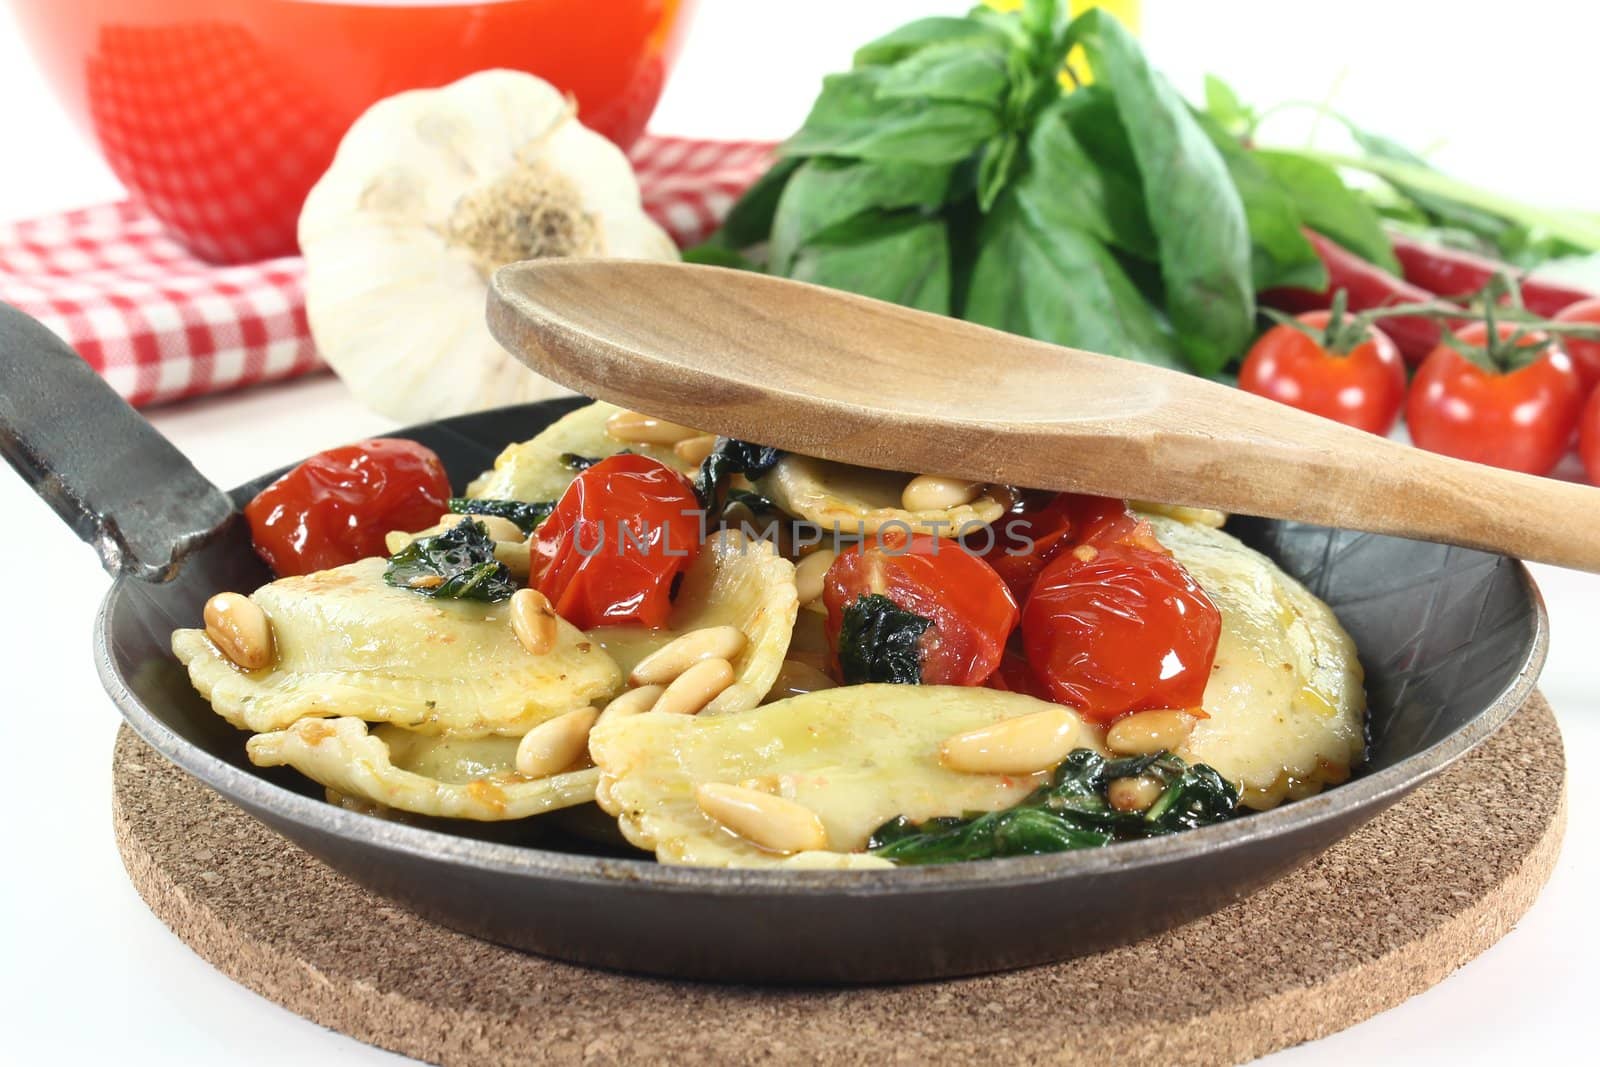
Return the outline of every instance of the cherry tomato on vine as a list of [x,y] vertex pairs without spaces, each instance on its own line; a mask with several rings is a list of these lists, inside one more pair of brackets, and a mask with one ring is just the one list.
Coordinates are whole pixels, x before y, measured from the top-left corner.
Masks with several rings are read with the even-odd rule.
[[995,569],[956,542],[918,533],[902,544],[891,546],[869,543],[842,551],[824,576],[824,603],[827,609],[826,633],[837,660],[846,611],[863,596],[881,593],[902,610],[930,621],[918,640],[922,685],[982,685],[998,668],[1009,636],[1020,617],[1015,599]]
[[[1600,387],[1600,340],[1575,337],[1565,337],[1562,342],[1582,379],[1586,391]],[[1600,297],[1582,300],[1568,306],[1553,316],[1555,321],[1600,327]]]
[[1109,722],[1129,712],[1161,708],[1199,709],[1210,675],[1221,630],[1220,612],[1181,564],[1162,549],[1147,526],[1124,513],[1124,519],[1105,524],[1055,557],[1042,571],[1022,612],[1023,644],[1033,680],[1051,700],[1071,706],[1092,721]]
[[1579,452],[1590,484],[1600,486],[1600,386],[1592,392],[1583,410],[1580,420]]
[[635,454],[618,454],[599,461],[579,474],[563,494],[548,519],[541,524],[531,542],[531,585],[547,595],[558,615],[582,629],[605,624],[656,627],[666,623],[676,578],[691,565],[700,548],[699,504],[687,479],[655,459]]
[[443,464],[432,450],[409,440],[378,438],[325,451],[306,460],[261,491],[244,509],[256,550],[278,576],[305,574],[388,553],[383,540],[390,530],[414,531],[434,525],[449,506],[450,484]]
[[1455,336],[1474,351],[1477,363],[1443,343],[1425,359],[1413,382],[1405,411],[1413,442],[1426,449],[1459,458],[1538,475],[1548,474],[1568,449],[1585,398],[1580,377],[1569,356],[1542,333],[1526,330],[1518,341],[1518,325],[1498,322],[1492,345],[1486,324],[1477,321],[1457,329]]
[[1287,324],[1276,325],[1255,342],[1243,362],[1238,382],[1241,389],[1357,428],[1384,435],[1393,427],[1405,395],[1405,363],[1395,343],[1378,327],[1340,318],[1349,327],[1342,330],[1331,311],[1310,311],[1296,318],[1310,333]]

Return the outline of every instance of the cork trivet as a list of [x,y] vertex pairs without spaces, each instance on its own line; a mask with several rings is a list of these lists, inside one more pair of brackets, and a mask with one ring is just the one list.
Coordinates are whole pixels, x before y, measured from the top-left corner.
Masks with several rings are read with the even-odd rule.
[[1238,904],[1161,936],[1093,957],[1017,972],[935,983],[848,989],[734,987],[667,981],[589,970],[505,949],[431,925],[355,886],[166,763],[124,728],[114,755],[114,815],[119,846],[133,883],[156,914],[202,957],[242,984],[316,1022],[382,1048],[445,1064],[624,1063],[940,1063],[1134,1060],[1171,1063],[1235,1063],[1349,1027],[1428,988],[1506,934],[1531,904],[1553,868],[1565,822],[1564,760],[1560,735],[1548,705],[1537,693],[1506,727],[1463,762],[1304,867]]

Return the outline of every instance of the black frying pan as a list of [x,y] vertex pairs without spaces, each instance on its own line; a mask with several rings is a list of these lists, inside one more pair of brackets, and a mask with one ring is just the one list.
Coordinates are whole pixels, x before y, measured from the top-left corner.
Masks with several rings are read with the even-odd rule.
[[[97,621],[94,652],[103,683],[133,729],[165,757],[350,878],[440,923],[478,936],[575,962],[678,977],[754,981],[853,982],[932,978],[1039,964],[1134,940],[1219,908],[1286,872],[1375,815],[1495,731],[1528,695],[1545,656],[1547,621],[1533,581],[1517,561],[1458,548],[1285,523],[1235,519],[1229,529],[1275,559],[1332,606],[1361,648],[1372,710],[1370,761],[1365,775],[1316,797],[1200,830],[1093,851],[904,870],[843,872],[733,871],[667,867],[566,836],[550,817],[490,826],[422,820],[412,825],[377,820],[328,805],[317,787],[289,771],[259,771],[244,758],[244,737],[208,710],[167,648],[172,629],[197,625],[204,600],[219,590],[249,591],[271,578],[252,551],[236,508],[274,475],[223,494],[45,328],[0,305],[0,451],[78,534],[96,546],[114,580]],[[438,451],[458,487],[489,465],[505,443],[527,438],[579,402],[561,400],[447,419],[399,432]]]

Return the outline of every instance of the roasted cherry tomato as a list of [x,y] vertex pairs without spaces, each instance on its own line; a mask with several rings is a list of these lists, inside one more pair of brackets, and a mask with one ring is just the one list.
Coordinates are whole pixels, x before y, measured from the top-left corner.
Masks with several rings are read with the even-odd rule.
[[1486,324],[1477,321],[1456,331],[1456,337],[1473,349],[1484,365],[1468,359],[1448,345],[1442,344],[1425,360],[1413,381],[1405,413],[1414,442],[1425,449],[1460,458],[1533,474],[1547,474],[1567,451],[1585,398],[1580,377],[1569,357],[1543,334],[1529,331],[1524,341],[1513,340],[1518,327],[1509,323],[1497,323],[1497,341],[1489,345]]
[[1186,570],[1157,543],[1148,527],[1125,513],[1064,549],[1041,573],[1022,611],[1023,644],[1033,680],[1051,700],[1071,706],[1091,720],[1107,723],[1128,712],[1161,708],[1199,709],[1211,671],[1221,630],[1220,612]]
[[447,508],[451,488],[443,464],[432,450],[409,440],[379,438],[325,451],[303,462],[260,492],[244,509],[255,548],[276,574],[283,576],[304,574],[345,564],[366,557],[387,554],[384,542],[387,531],[413,531],[434,525]]
[[1019,604],[1024,601],[1038,575],[1070,536],[1074,527],[1071,494],[1030,494],[982,533],[968,535],[964,540],[967,547],[981,555],[1000,576]]
[[1017,603],[995,570],[956,541],[916,535],[898,545],[866,544],[841,552],[824,577],[824,602],[827,609],[826,633],[836,658],[845,609],[863,595],[882,594],[901,608],[932,622],[920,639],[922,684],[981,685],[999,666],[1007,640],[1019,617]]
[[[1562,342],[1583,381],[1585,390],[1593,390],[1600,386],[1600,341],[1576,337],[1564,337]],[[1600,327],[1600,298],[1590,298],[1572,304],[1553,316],[1556,321],[1595,326]]]
[[1297,317],[1316,337],[1286,324],[1276,325],[1255,342],[1243,362],[1238,383],[1243,390],[1364,430],[1383,435],[1393,427],[1405,395],[1405,368],[1401,354],[1389,337],[1376,327],[1343,320],[1350,328],[1341,330],[1339,322],[1330,330],[1331,312],[1311,311]]
[[1600,387],[1597,387],[1592,393],[1582,413],[1580,421],[1579,451],[1588,479],[1592,484],[1600,486]]
[[618,454],[598,462],[577,475],[532,540],[530,584],[548,596],[558,615],[581,629],[610,623],[658,627],[666,622],[676,579],[689,567],[699,550],[701,521],[698,502],[687,479],[664,464],[639,454]]

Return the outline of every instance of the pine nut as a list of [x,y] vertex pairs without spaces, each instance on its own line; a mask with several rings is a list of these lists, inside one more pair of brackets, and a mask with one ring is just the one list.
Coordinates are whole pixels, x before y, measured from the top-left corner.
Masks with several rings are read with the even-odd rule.
[[703,434],[677,442],[674,446],[674,453],[685,462],[698,467],[715,449],[718,436],[711,434]]
[[502,516],[473,514],[463,517],[475,521],[482,525],[490,538],[496,541],[507,542],[525,542],[528,536],[517,524]]
[[769,702],[837,686],[833,678],[814,665],[794,659],[785,659],[782,664],[773,684],[764,701]]
[[1113,752],[1120,755],[1145,755],[1175,750],[1187,740],[1197,720],[1195,716],[1178,709],[1161,709],[1130,714],[1117,721],[1107,732],[1106,745]]
[[796,565],[795,576],[799,604],[804,605],[809,604],[819,599],[823,595],[825,575],[837,557],[837,552],[831,549],[819,549],[801,559]]
[[696,789],[696,799],[701,811],[727,829],[762,849],[782,854],[827,848],[826,831],[819,817],[809,809],[793,801],[760,791],[722,783],[704,783]]
[[385,534],[385,544],[387,552],[391,556],[401,551],[410,544],[414,537],[411,533],[395,530]]
[[650,711],[666,688],[662,685],[647,685],[627,690],[607,703],[601,713],[602,720],[632,716]]
[[1107,797],[1112,807],[1120,812],[1142,812],[1150,808],[1164,792],[1162,785],[1156,780],[1146,776],[1116,778],[1107,786]]
[[735,626],[724,625],[695,630],[681,635],[639,662],[630,673],[629,680],[633,685],[665,684],[682,675],[689,667],[703,660],[718,659],[731,662],[742,652],[747,642],[745,635]]
[[674,446],[680,442],[695,437],[702,436],[701,432],[693,428],[633,411],[623,410],[615,413],[606,420],[606,432],[614,439],[628,443]]
[[725,659],[701,659],[692,665],[669,684],[654,704],[652,711],[693,715],[734,682],[733,666]]
[[536,726],[523,736],[517,748],[515,762],[516,772],[529,777],[544,777],[566,769],[576,762],[586,751],[589,734],[599,715],[594,708],[582,708],[556,717]]
[[407,588],[418,589],[430,589],[437,588],[443,585],[445,581],[443,576],[436,574],[415,575],[406,582]]
[[902,490],[902,508],[912,512],[947,509],[969,504],[979,496],[984,487],[984,483],[943,475],[922,474],[913,478]]
[[218,594],[209,599],[203,609],[205,633],[229,661],[246,670],[259,670],[270,666],[274,660],[273,633],[270,622],[258,604],[241,594],[228,592]]
[[498,561],[507,567],[508,571],[516,578],[525,579],[531,571],[531,553],[528,541],[515,541],[501,540],[495,542],[494,553]]
[[555,644],[557,633],[557,617],[548,599],[543,593],[531,588],[524,588],[516,591],[509,600],[509,613],[512,630],[525,649],[531,654],[540,655],[547,653]]
[[1056,767],[1075,746],[1080,721],[1072,711],[1063,707],[1015,717],[948,738],[940,747],[940,761],[947,769],[964,773],[1000,774],[1029,774]]

